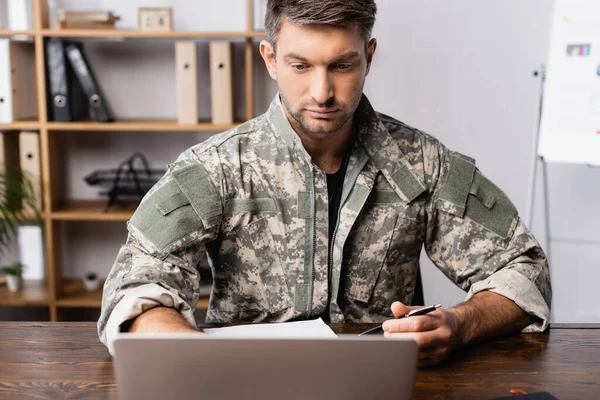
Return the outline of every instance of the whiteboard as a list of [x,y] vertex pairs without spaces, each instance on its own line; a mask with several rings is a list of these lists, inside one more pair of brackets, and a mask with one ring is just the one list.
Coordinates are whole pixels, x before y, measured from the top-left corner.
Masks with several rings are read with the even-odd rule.
[[548,162],[580,163],[600,166],[600,0],[555,0],[555,4],[546,73],[538,152]]

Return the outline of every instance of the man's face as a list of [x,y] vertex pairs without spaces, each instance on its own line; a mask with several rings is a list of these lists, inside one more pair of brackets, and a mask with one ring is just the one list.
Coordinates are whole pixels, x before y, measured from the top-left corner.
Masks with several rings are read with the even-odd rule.
[[376,44],[373,39],[367,50],[357,28],[341,28],[325,26],[296,26],[284,19],[278,36],[275,56],[268,41],[261,43],[261,53],[265,59],[271,77],[277,81],[282,101],[287,112],[292,118],[292,124],[295,129],[315,138],[323,138],[334,134],[352,122],[352,116],[360,101],[365,79]]

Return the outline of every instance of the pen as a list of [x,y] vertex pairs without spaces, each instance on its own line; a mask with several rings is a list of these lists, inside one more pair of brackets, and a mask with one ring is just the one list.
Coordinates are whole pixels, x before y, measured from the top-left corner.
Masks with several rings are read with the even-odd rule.
[[[408,313],[404,315],[399,317],[398,319],[404,318],[412,316],[423,315],[433,311],[442,306],[441,304],[434,305],[428,306],[413,310]],[[382,325],[377,326],[366,331],[359,334],[358,336],[361,336],[375,333],[383,330]]]

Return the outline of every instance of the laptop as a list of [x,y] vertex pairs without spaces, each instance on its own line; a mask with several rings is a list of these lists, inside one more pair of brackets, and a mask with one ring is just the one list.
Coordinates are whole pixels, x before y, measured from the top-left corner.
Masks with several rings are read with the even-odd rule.
[[416,343],[410,340],[388,340],[380,336],[358,337],[354,335],[341,335],[337,338],[245,338],[222,338],[196,334],[147,334],[123,333],[114,340],[114,366],[121,399],[172,400],[205,399],[245,400],[249,399],[272,400],[285,400],[308,399],[315,400],[384,399],[407,400],[412,398],[416,371],[417,351]]

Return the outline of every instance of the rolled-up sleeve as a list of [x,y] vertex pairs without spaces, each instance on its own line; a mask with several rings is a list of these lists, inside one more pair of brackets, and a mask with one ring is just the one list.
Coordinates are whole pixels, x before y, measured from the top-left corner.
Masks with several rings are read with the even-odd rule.
[[130,290],[121,298],[109,314],[108,319],[101,335],[102,341],[107,347],[110,353],[114,355],[113,342],[117,335],[121,330],[122,324],[155,307],[162,306],[172,308],[178,311],[182,316],[193,328],[197,328],[193,308],[182,299],[177,293],[172,290],[168,290],[156,284],[151,283],[141,285]]
[[122,246],[111,271],[104,285],[101,314],[98,324],[98,332],[100,340],[107,346],[112,354],[112,343],[122,324],[131,319],[156,306],[163,306],[172,308],[178,311],[191,326],[195,327],[196,323],[193,314],[199,295],[199,282],[200,278],[197,269],[185,261],[181,255],[199,251],[203,247],[197,244],[183,247],[163,260],[157,258],[149,253],[137,243],[134,237],[130,234],[127,243]]
[[483,291],[495,292],[511,300],[527,313],[536,317],[536,321],[524,328],[523,332],[541,332],[549,326],[552,293],[548,261],[539,243],[520,218],[515,207],[505,194],[476,168],[473,160],[461,154],[450,152],[441,145],[433,164],[438,173],[429,203],[425,249],[432,262],[452,281],[467,292],[466,300]]
[[466,300],[468,300],[477,293],[483,291],[489,291],[497,293],[515,302],[522,310],[531,315],[538,317],[539,319],[523,329],[522,332],[542,332],[548,327],[550,318],[550,310],[549,306],[541,294],[536,284],[515,269],[504,269],[495,273],[485,280],[474,283],[471,287],[467,295]]

